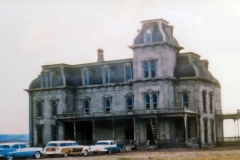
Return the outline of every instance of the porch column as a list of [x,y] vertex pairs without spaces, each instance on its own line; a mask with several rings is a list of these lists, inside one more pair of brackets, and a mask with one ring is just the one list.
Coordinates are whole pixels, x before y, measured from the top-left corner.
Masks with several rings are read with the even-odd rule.
[[187,142],[188,136],[188,132],[187,119],[187,114],[184,114],[184,121],[185,135],[185,142]]
[[115,131],[114,133],[115,127],[115,120],[112,120],[112,136],[114,141],[115,139]]
[[238,124],[239,116],[237,119],[237,123],[238,135],[238,143],[239,141],[239,122]]
[[74,139],[76,142],[76,121],[74,121]]
[[233,119],[234,121],[234,137],[235,135],[234,140],[235,142],[236,140],[236,130],[235,119]]
[[92,123],[92,140],[95,141],[95,120],[93,120]]
[[196,119],[197,127],[197,138],[199,138],[199,119],[197,115]]

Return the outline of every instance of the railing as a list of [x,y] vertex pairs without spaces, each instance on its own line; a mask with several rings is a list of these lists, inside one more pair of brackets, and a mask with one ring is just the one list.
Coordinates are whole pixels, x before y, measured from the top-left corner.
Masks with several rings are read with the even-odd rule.
[[126,111],[126,110],[119,111],[103,112],[97,112],[73,113],[67,113],[59,114],[58,113],[57,118],[72,118],[89,117],[98,117],[105,116],[103,117],[111,116],[115,116],[132,115],[142,115],[153,114],[157,114],[180,113],[198,113],[198,109],[196,108],[190,108],[177,107],[173,108],[158,108],[150,110],[151,109],[142,109],[130,110]]
[[240,110],[236,109],[238,110],[234,109],[231,109],[233,110],[217,110],[215,111],[216,115],[227,115],[236,114],[234,115],[239,114],[240,116]]
[[220,142],[238,142],[239,141],[238,137],[217,137],[217,141]]

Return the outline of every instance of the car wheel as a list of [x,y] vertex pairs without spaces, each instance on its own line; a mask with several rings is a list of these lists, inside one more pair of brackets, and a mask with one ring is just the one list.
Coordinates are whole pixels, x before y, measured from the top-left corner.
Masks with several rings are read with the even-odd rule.
[[39,152],[35,152],[34,157],[35,159],[39,159],[41,157],[41,153]]
[[13,160],[13,156],[11,155],[6,158],[9,160]]
[[84,149],[83,156],[87,156],[88,152],[89,151],[85,150]]
[[68,153],[66,151],[63,155],[63,157],[67,157],[68,155]]

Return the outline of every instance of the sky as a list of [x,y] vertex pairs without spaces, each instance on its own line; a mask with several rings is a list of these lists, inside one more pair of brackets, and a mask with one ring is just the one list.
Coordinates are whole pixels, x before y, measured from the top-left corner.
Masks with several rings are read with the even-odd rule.
[[[240,64],[240,1],[236,0],[193,0],[170,0],[168,1],[158,0],[61,0],[0,0],[0,7],[0,89],[0,134],[13,134],[28,133],[28,93],[23,89],[28,89],[30,82],[40,74],[42,65],[59,63],[76,64],[92,62],[97,62],[97,49],[101,47],[104,51],[104,56],[105,60],[112,60],[129,58],[133,57],[132,51],[128,46],[132,45],[137,32],[141,27],[140,21],[145,20],[160,18],[167,20],[170,24],[174,26],[174,36],[178,41],[180,46],[185,48],[180,52],[193,52],[200,55],[202,59],[207,59],[209,62],[209,70],[217,80],[218,79],[221,85],[222,99],[222,109],[231,112],[240,109]],[[234,136],[233,120],[224,121],[225,132],[225,136]]]

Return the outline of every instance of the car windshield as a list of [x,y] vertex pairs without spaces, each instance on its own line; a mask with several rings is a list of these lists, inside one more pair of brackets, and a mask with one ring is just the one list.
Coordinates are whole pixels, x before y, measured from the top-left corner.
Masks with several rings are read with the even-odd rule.
[[57,146],[57,143],[50,143],[48,144],[46,145],[48,146]]
[[10,148],[10,146],[8,145],[0,145],[0,148]]
[[109,145],[109,143],[107,142],[97,142],[96,145]]

